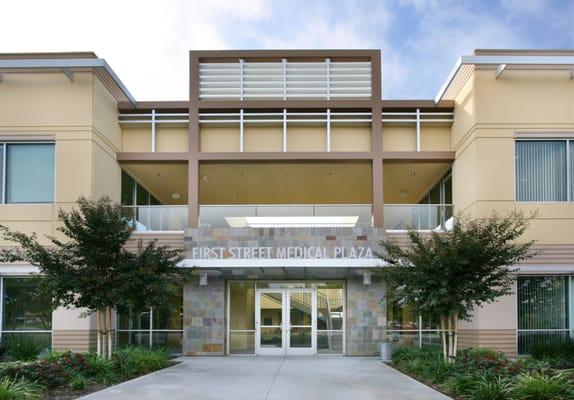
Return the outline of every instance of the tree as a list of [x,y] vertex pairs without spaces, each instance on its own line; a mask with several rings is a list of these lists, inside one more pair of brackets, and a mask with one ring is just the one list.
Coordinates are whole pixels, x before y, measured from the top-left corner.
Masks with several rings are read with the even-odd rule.
[[535,255],[531,250],[532,240],[522,243],[516,242],[526,230],[531,217],[525,217],[522,212],[514,211],[503,217],[494,214],[488,219],[472,219],[462,216],[457,216],[452,231],[424,233],[409,229],[410,246],[402,247],[391,241],[382,241],[384,251],[381,257],[389,266],[383,269],[383,275],[388,291],[387,301],[411,305],[417,314],[435,316],[440,322],[442,346],[445,359],[450,360],[457,355],[459,320],[469,320],[475,308],[511,293],[512,281],[511,266]]
[[[125,246],[133,230],[128,221],[122,214],[121,207],[105,197],[94,202],[81,197],[77,202],[78,206],[70,211],[58,210],[58,216],[62,225],[56,229],[65,236],[65,240],[47,236],[48,244],[41,244],[35,233],[30,235],[11,231],[6,226],[0,226],[0,232],[4,239],[18,245],[0,252],[0,260],[6,262],[23,261],[38,267],[44,278],[40,280],[39,291],[50,296],[52,310],[61,307],[86,309],[88,314],[96,312],[98,353],[107,357],[111,356],[112,344],[112,310],[122,313],[146,311],[151,307],[167,306],[185,278],[183,271],[177,267],[181,251],[158,245],[154,240],[144,245],[140,240],[135,251],[128,251]],[[104,342],[107,337],[107,350]]]

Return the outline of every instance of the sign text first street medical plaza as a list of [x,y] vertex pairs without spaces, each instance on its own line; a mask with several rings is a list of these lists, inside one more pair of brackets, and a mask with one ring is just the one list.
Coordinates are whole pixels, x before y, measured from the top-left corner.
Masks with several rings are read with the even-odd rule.
[[343,247],[341,246],[329,247],[285,246],[286,247],[195,247],[186,252],[194,259],[271,259],[275,258],[280,259],[304,259],[341,258],[357,259],[358,258],[375,258],[371,247]]

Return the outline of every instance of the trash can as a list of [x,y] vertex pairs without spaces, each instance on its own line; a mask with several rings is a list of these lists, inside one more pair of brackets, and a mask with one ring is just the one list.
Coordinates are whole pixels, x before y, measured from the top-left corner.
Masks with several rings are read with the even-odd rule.
[[393,347],[391,342],[385,342],[380,344],[380,353],[381,361],[387,363],[391,362],[392,360]]

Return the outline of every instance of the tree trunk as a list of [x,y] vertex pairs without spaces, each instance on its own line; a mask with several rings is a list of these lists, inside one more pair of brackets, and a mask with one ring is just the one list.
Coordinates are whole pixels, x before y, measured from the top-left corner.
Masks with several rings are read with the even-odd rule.
[[452,362],[452,350],[453,346],[452,329],[452,315],[449,315],[447,318],[448,344],[448,358],[447,360],[449,363]]
[[445,362],[448,358],[448,353],[447,338],[447,334],[445,321],[445,317],[441,315],[440,320],[441,337],[442,341],[443,355]]
[[101,335],[100,316],[100,311],[96,309],[96,322],[97,342],[97,354],[98,356],[102,356],[102,339]]
[[108,358],[112,359],[111,358],[112,354],[112,332],[113,334],[112,325],[112,309],[108,307]]
[[458,312],[455,312],[453,318],[454,328],[453,332],[454,336],[453,345],[453,357],[456,358],[458,349],[458,328],[459,324],[458,317]]

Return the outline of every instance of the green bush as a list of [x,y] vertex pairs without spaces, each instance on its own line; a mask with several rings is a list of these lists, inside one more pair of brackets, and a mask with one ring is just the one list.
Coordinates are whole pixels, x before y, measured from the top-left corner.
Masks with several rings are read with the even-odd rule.
[[80,374],[73,374],[70,380],[69,385],[70,388],[77,391],[81,391],[85,390],[85,389],[89,383],[86,377],[85,377]]
[[3,345],[6,350],[6,358],[16,361],[32,361],[37,359],[43,348],[42,343],[32,336],[25,334],[20,335],[14,335],[4,336]]
[[442,353],[440,348],[432,347],[424,347],[422,348],[405,346],[397,349],[393,351],[392,359],[395,364],[399,364],[403,362],[417,359],[426,360],[431,360],[438,359],[442,358]]
[[427,367],[425,373],[425,378],[429,380],[432,384],[441,384],[445,382],[447,378],[451,376],[456,370],[456,365],[453,363],[449,363],[445,362],[442,358],[438,358],[431,360],[427,363]]
[[532,344],[530,348],[530,353],[533,358],[546,361],[555,368],[560,368],[564,369],[569,368],[574,368],[574,339],[568,338],[560,339],[538,341]]
[[116,367],[113,361],[104,359],[96,354],[92,353],[86,354],[86,361],[90,366],[89,370],[90,372],[89,377],[90,377],[100,382],[105,383],[115,382],[119,380],[118,374],[116,371]]
[[446,391],[458,396],[469,396],[470,394],[477,384],[483,380],[490,382],[495,380],[496,376],[492,372],[488,371],[483,372],[479,371],[473,371],[466,373],[457,373],[450,377],[443,386]]
[[401,365],[408,374],[421,378],[426,376],[427,366],[424,360],[420,359],[411,359],[413,360],[404,361]]
[[12,379],[18,379],[23,378],[29,381],[38,383],[45,386],[52,388],[64,386],[67,384],[70,378],[70,373],[59,364],[50,362],[46,360],[41,360],[41,361],[30,363],[10,363],[2,368],[0,371],[0,375],[4,377],[8,377]]
[[40,384],[27,381],[23,379],[18,380],[7,377],[0,378],[0,400],[34,400],[43,398],[45,393],[45,388]]
[[512,394],[514,400],[559,400],[574,399],[574,394],[571,385],[567,377],[564,373],[552,376],[541,373],[528,373],[519,375],[516,382],[513,387]]
[[491,378],[482,376],[470,383],[470,385],[467,390],[467,394],[462,397],[474,400],[505,400],[510,399],[511,387],[511,383],[502,377]]
[[456,358],[456,364],[461,371],[491,371],[497,373],[501,373],[508,367],[510,363],[503,353],[494,351],[486,348],[470,348],[459,351],[459,352]]
[[115,364],[118,372],[122,377],[131,377],[145,374],[167,367],[169,364],[169,356],[167,352],[163,350],[151,350],[138,347],[129,347],[114,353],[113,358]]

